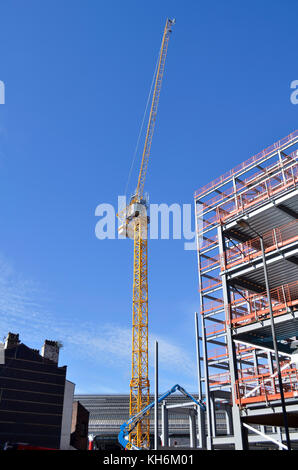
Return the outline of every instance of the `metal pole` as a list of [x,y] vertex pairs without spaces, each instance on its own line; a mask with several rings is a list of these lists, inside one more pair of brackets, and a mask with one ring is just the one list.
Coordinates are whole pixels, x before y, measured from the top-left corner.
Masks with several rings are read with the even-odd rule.
[[210,396],[211,413],[212,427],[212,436],[215,437],[217,436],[216,423],[216,414],[214,394],[211,391]]
[[155,341],[155,397],[154,418],[154,450],[158,450],[158,341]]
[[207,348],[206,333],[205,323],[204,319],[204,315],[201,315],[202,327],[203,355],[204,353],[204,373],[205,389],[206,411],[208,427],[207,446],[207,450],[213,450],[212,430],[211,411],[210,396],[209,381],[208,358]]
[[199,313],[195,312],[195,331],[196,345],[197,365],[197,369],[198,389],[198,394],[199,400],[202,400],[202,395],[201,376],[201,371],[200,356],[199,341],[199,337],[198,318],[198,314]]
[[165,399],[162,403],[161,411],[162,417],[162,446],[165,447],[169,447],[168,425],[168,411]]
[[[198,390],[198,397],[201,402],[203,398],[202,389],[202,385],[201,362],[200,350],[199,339],[199,333],[198,318],[198,314],[199,313],[195,312],[195,332],[196,344],[197,366]],[[206,448],[206,442],[205,419],[205,412],[199,406],[197,411],[198,421],[199,444],[201,448]]]
[[190,409],[189,412],[189,419],[190,437],[190,448],[197,448],[197,444],[196,427],[196,416],[195,409]]
[[268,276],[264,245],[263,237],[258,234],[260,239],[263,263],[267,298],[268,298],[270,316],[271,324],[272,338],[274,349],[276,361],[278,381],[280,390],[281,400],[281,404],[284,422],[285,431],[286,439],[288,450],[291,450],[291,445],[289,433],[287,415],[283,387],[279,359],[277,343],[275,329],[274,320],[270,290]]

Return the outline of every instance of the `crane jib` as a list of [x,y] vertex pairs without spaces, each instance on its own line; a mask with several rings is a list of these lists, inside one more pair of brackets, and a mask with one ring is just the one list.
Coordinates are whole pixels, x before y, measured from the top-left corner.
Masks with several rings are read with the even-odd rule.
[[169,39],[171,31],[171,27],[175,22],[175,20],[169,20],[168,18],[165,28],[163,36],[159,58],[159,62],[157,71],[156,76],[155,85],[153,93],[152,103],[149,118],[146,135],[144,148],[142,158],[141,166],[139,174],[138,183],[136,192],[136,196],[140,199],[143,195],[144,187],[150,153],[156,118],[162,82],[164,71],[167,52]]

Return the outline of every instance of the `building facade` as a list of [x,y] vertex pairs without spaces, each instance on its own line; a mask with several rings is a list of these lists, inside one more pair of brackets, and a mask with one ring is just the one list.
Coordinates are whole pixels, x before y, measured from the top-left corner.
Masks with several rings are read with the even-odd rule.
[[[66,382],[66,366],[58,367],[59,347],[58,343],[46,340],[43,346],[41,354],[36,350],[30,348],[20,342],[18,334],[9,333],[5,342],[3,364],[0,364],[0,446],[3,447],[7,443],[13,444],[22,443],[33,446],[60,449],[61,439],[62,420],[67,421],[64,431],[68,436],[68,443],[70,440],[70,422],[63,412],[65,386]],[[71,413],[72,409],[73,394],[71,400]],[[68,420],[69,424],[67,429]]]
[[[209,450],[220,443],[214,413],[215,405],[221,405],[223,392],[230,395],[234,437],[227,440],[237,449],[249,448],[248,432],[254,432],[251,428],[258,425],[263,432],[265,426],[272,426],[271,438],[285,443],[285,415],[282,408],[282,399],[284,395],[288,425],[292,431],[292,438],[297,438],[295,430],[298,426],[298,381],[297,368],[298,304],[298,130],[291,134],[195,192],[196,224],[200,303],[200,335],[201,393],[206,394],[207,424],[206,446]],[[201,424],[200,434],[205,434],[205,427]],[[281,382],[278,373],[280,367]]]
[[71,435],[71,439],[70,443],[72,447],[78,450],[88,450],[88,434],[89,416],[89,412],[79,401],[75,400],[72,405],[72,414]]

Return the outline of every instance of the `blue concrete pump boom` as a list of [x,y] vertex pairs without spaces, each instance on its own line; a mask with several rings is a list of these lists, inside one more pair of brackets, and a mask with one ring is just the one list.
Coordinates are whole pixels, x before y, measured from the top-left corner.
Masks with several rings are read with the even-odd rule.
[[[118,435],[118,440],[122,447],[126,448],[128,446],[129,442],[128,438],[129,434],[137,425],[147,413],[149,410],[155,406],[155,401],[151,403],[141,411],[132,417],[126,422],[120,426],[120,431]],[[177,391],[179,391],[184,395],[192,400],[195,404],[199,406],[205,411],[206,409],[205,404],[202,402],[197,400],[182,387],[178,383],[169,390],[159,397],[158,402],[159,403],[169,396]],[[142,450],[131,443],[130,442],[131,449],[136,450]],[[132,428],[128,429],[130,425]]]

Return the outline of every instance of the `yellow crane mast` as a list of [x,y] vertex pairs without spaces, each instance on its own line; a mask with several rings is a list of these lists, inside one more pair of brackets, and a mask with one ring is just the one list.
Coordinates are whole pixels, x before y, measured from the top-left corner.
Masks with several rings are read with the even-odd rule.
[[[130,417],[134,416],[147,406],[149,402],[148,355],[148,264],[147,241],[149,217],[147,217],[147,202],[143,194],[144,187],[150,153],[163,77],[170,33],[175,20],[167,19],[163,34],[158,62],[147,129],[136,191],[125,210],[119,214],[120,222],[119,232],[134,240],[133,298],[132,319],[132,363],[130,387]],[[148,449],[150,445],[150,423],[148,413],[129,434],[129,442],[139,448]]]

